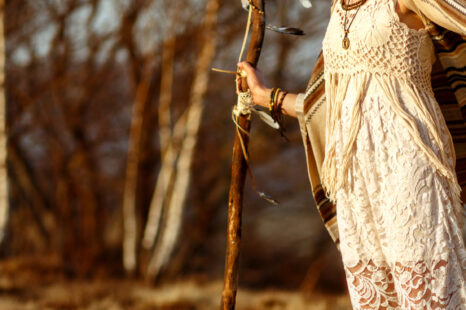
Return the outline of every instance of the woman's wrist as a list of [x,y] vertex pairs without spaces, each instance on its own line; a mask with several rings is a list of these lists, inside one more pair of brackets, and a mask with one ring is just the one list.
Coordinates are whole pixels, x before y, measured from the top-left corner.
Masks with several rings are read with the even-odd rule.
[[[270,100],[271,93],[273,89],[265,87],[265,86],[256,89],[253,93],[254,103],[265,108],[270,109]],[[283,114],[294,117],[296,117],[295,106],[297,94],[288,93],[286,97],[283,102],[282,109]]]
[[258,97],[255,103],[260,106],[268,108],[269,107],[270,95],[272,89],[271,89],[264,87],[262,88],[260,88],[260,89],[257,95],[258,95]]

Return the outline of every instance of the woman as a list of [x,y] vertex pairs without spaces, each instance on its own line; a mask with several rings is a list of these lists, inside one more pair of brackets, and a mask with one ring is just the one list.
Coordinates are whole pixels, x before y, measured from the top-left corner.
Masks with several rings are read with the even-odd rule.
[[[327,101],[325,136],[325,157],[321,169],[322,184],[330,200],[336,203],[341,252],[352,304],[355,309],[466,309],[466,251],[461,232],[462,228],[460,188],[455,174],[455,153],[451,137],[433,93],[430,78],[434,54],[432,42],[424,26],[421,16],[412,11],[400,0],[335,1],[323,44],[323,53],[325,64],[325,90]],[[249,85],[255,104],[266,107],[274,104],[274,98],[280,98],[280,91],[268,89],[261,75],[244,61],[238,67],[246,72]],[[295,106],[301,95],[282,93],[281,113],[296,117]],[[454,30],[466,34],[464,23]]]

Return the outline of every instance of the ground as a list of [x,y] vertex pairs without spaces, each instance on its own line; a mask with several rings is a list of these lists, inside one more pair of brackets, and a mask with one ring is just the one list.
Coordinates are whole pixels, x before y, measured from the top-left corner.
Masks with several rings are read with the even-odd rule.
[[[45,310],[54,309],[119,310],[127,309],[144,310],[148,309],[173,310],[218,310],[222,287],[222,279],[210,280],[195,278],[184,279],[157,287],[137,280],[118,279],[105,277],[100,279],[77,280],[65,277],[58,270],[53,258],[41,258],[39,264],[37,259],[14,258],[0,262],[0,310]],[[347,310],[351,309],[348,297],[344,295],[324,295],[314,294],[306,296],[298,292],[269,289],[263,290],[252,290],[240,288],[237,297],[237,310],[297,310],[312,309]]]

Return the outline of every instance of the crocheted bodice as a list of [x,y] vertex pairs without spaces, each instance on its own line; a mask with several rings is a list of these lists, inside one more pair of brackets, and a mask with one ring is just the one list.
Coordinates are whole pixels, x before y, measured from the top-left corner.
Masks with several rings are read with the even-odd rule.
[[398,15],[395,10],[396,0],[370,0],[358,9],[347,11],[347,26],[354,19],[349,29],[348,37],[350,41],[349,49],[343,49],[342,44],[344,33],[344,25],[345,13],[339,0],[337,0],[323,43],[323,47],[325,59],[325,68],[327,72],[350,73],[367,72],[393,76],[410,79],[418,84],[430,81],[431,66],[435,56],[433,46],[429,36],[425,29],[418,30],[412,29],[400,21]]
[[[347,28],[354,16],[348,35],[350,43],[348,50],[343,48],[345,10],[341,6],[340,0],[336,1],[323,42],[325,88],[328,105],[327,109],[326,128],[325,158],[322,167],[322,183],[330,199],[336,201],[335,192],[347,183],[347,171],[350,164],[361,116],[361,102],[376,97],[383,97],[397,115],[416,143],[431,161],[433,166],[453,183],[456,179],[454,164],[453,144],[450,136],[450,141],[442,140],[438,130],[444,120],[432,116],[435,112],[426,107],[424,102],[434,100],[430,76],[432,64],[435,59],[433,44],[426,29],[414,30],[401,22],[395,8],[397,0],[369,0],[358,9],[347,11]],[[351,112],[351,122],[345,128],[345,135],[342,139],[345,145],[343,154],[336,153],[337,134],[334,126],[341,121],[341,107],[344,100],[358,102],[355,104],[345,103],[354,106]],[[417,122],[427,128],[428,133],[420,132]],[[430,138],[436,142],[433,147],[427,146],[425,142]],[[441,156],[436,153],[438,148],[447,150]],[[460,189],[456,184],[454,194],[459,197]],[[342,162],[337,166],[337,158],[340,154]]]

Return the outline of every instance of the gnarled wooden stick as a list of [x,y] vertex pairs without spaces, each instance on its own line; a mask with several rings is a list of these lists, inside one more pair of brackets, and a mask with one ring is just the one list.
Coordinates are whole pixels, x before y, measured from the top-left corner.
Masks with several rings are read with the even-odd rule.
[[[250,128],[250,115],[238,115],[237,123],[244,130],[237,130],[233,147],[232,166],[232,171],[229,195],[227,237],[225,266],[224,281],[221,303],[221,309],[226,310],[234,310],[237,289],[241,231],[242,203],[245,178],[247,170],[247,163],[244,157],[243,150],[241,144],[243,142],[245,150],[247,153],[248,139],[248,135]],[[265,13],[264,15],[265,0],[251,0],[253,9],[252,32],[250,43],[247,54],[246,59],[253,67],[256,67],[260,55],[265,29]],[[248,87],[244,77],[241,82],[241,91],[247,91]]]

